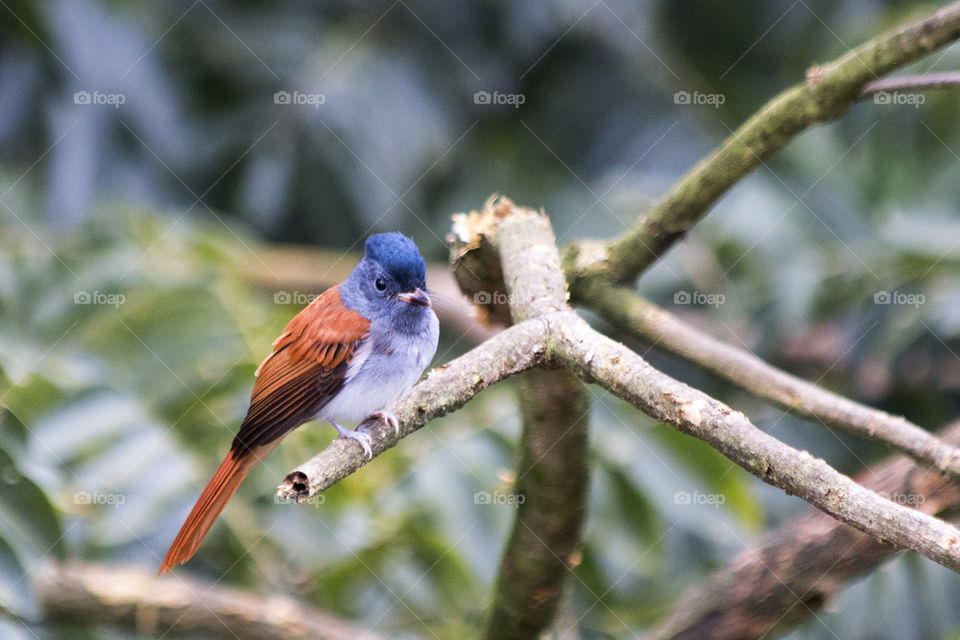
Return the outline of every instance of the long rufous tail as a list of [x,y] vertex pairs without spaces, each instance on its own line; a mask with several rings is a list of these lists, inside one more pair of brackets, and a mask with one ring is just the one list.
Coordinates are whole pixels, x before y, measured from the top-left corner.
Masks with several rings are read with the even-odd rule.
[[229,499],[233,495],[248,472],[256,466],[276,445],[263,447],[256,450],[242,453],[234,448],[230,451],[200,496],[171,546],[157,574],[165,573],[176,565],[184,563],[192,557],[212,525],[223,509]]

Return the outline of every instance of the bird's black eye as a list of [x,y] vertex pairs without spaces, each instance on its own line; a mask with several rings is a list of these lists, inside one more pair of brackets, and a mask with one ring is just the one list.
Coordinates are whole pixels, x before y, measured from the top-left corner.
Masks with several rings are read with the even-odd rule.
[[375,286],[377,290],[382,292],[386,290],[387,286],[385,279],[381,278],[377,278],[375,281]]

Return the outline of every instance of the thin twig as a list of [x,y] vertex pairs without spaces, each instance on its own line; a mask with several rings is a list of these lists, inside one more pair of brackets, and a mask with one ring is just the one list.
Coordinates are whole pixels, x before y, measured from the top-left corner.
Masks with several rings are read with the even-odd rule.
[[882,92],[893,92],[922,91],[932,89],[945,89],[960,86],[960,72],[944,72],[912,76],[905,76],[881,79],[871,82],[864,86],[861,92],[861,99]]

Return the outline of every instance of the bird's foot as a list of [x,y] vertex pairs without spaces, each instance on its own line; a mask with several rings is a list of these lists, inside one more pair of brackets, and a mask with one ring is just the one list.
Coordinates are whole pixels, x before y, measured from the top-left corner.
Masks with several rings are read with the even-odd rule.
[[396,415],[393,412],[382,411],[373,413],[371,417],[379,419],[388,425],[392,426],[396,434],[399,435],[399,421]]
[[365,455],[368,459],[372,459],[371,439],[370,435],[354,430],[347,429],[336,423],[333,423],[340,437],[354,440],[358,442],[361,446]]

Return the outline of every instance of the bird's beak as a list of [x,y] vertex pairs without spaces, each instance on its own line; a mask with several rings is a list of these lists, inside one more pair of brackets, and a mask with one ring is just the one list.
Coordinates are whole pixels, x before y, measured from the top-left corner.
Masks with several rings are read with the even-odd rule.
[[397,298],[402,301],[412,305],[430,307],[432,306],[431,301],[427,294],[419,288],[418,288],[411,292],[403,293],[398,295]]

